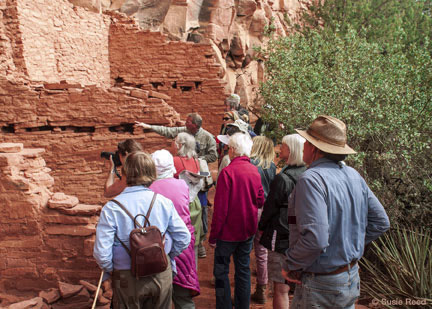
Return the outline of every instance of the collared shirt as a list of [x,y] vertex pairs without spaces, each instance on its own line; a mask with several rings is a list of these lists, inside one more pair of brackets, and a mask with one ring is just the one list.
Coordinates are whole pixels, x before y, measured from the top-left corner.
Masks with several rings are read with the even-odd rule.
[[209,243],[214,244],[217,239],[225,241],[245,241],[256,233],[257,229],[258,208],[261,208],[264,203],[264,192],[262,187],[260,175],[256,166],[252,165],[249,158],[245,156],[241,156],[233,159],[229,165],[221,171],[216,188],[213,217],[212,222]]
[[[114,269],[119,270],[130,269],[130,257],[118,240],[114,238],[114,233],[124,243],[129,247],[129,235],[134,227],[133,221],[115,202],[108,201],[102,209],[96,231],[96,238],[94,246],[94,257],[99,266],[106,272],[110,272]],[[191,240],[191,234],[183,221],[178,214],[173,205],[172,201],[158,194],[153,206],[149,219],[151,225],[157,226],[162,234],[169,235],[170,241],[165,242],[165,250],[172,259],[188,247]],[[153,197],[154,192],[143,186],[134,186],[132,187],[126,187],[122,193],[114,198],[126,207],[133,216],[140,214],[146,215]],[[137,219],[142,226],[143,224],[143,216]],[[171,245],[167,243],[171,241]]]
[[204,159],[208,163],[214,162],[218,159],[217,153],[216,142],[214,136],[210,133],[202,128],[201,128],[194,134],[188,131],[186,127],[170,127],[151,125],[151,130],[163,136],[170,138],[175,138],[178,134],[182,132],[186,132],[192,134],[198,143],[200,147],[200,158]]
[[300,176],[296,186],[289,199],[288,213],[290,225],[290,237],[289,248],[286,253],[289,270],[301,270],[311,272],[324,273],[331,272],[344,265],[361,258],[365,245],[376,239],[383,233],[389,229],[389,219],[383,207],[364,180],[356,170],[344,164],[339,165],[324,157],[312,163],[307,171]]

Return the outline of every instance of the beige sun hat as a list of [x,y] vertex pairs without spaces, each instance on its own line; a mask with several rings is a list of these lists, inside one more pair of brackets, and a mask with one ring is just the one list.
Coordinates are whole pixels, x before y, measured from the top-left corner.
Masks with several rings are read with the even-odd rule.
[[320,115],[312,122],[307,130],[294,129],[295,131],[320,150],[327,153],[334,154],[354,154],[357,152],[350,148],[347,144],[346,127],[345,123],[338,119],[330,116]]

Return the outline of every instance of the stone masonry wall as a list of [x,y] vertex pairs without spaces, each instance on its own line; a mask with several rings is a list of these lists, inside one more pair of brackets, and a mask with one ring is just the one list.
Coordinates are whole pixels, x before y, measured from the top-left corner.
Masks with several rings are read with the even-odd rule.
[[[21,141],[27,147],[42,147],[47,150],[45,157],[56,181],[54,189],[78,196],[85,203],[100,203],[106,201],[102,196],[104,183],[109,166],[108,162],[100,157],[101,151],[115,151],[118,142],[128,138],[137,139],[148,152],[168,146],[168,141],[153,133],[144,134],[141,130],[134,130],[133,125],[137,114],[142,121],[150,122],[155,121],[163,125],[176,125],[180,119],[178,114],[162,99],[148,96],[150,92],[134,88],[123,89],[115,87],[107,89],[96,87],[77,88],[75,84],[45,84],[45,87],[31,87],[23,84],[19,86],[0,79],[0,101],[9,102],[6,109],[0,110],[0,126],[2,130],[0,141],[7,142]],[[150,95],[157,96],[158,92],[154,92]],[[63,89],[46,89],[48,88],[65,88]]]
[[21,34],[19,30],[19,24],[16,3],[10,3],[10,1],[4,0],[0,0],[0,76],[11,80],[15,80],[21,78],[26,70],[23,54],[23,50]]
[[25,61],[28,77],[32,81],[57,82],[61,80],[82,83],[86,85],[92,84],[109,86],[108,34],[110,21],[109,17],[105,15],[92,13],[80,7],[75,7],[67,1],[49,0],[21,0],[16,2],[19,19],[19,28],[22,34],[23,54]]
[[73,196],[67,196],[60,192],[53,193],[53,180],[42,156],[44,149],[28,149],[17,143],[2,143],[0,147],[0,208],[2,215],[0,219],[0,291],[6,294],[10,291],[35,291],[55,286],[59,280],[73,282],[96,278],[100,272],[92,256],[95,228],[101,206],[80,204],[77,198]]
[[[111,67],[111,77],[113,81],[121,84],[138,85],[145,90],[155,90],[171,97],[169,104],[175,108],[185,120],[187,113],[198,112],[203,118],[203,127],[214,134],[218,134],[224,107],[224,100],[227,95],[226,84],[222,79],[224,72],[223,68],[216,60],[216,54],[209,43],[199,43],[171,41],[161,34],[138,29],[135,24],[127,23],[131,19],[122,18],[122,22],[113,23],[110,29],[109,51]],[[157,121],[151,121],[152,124],[157,124]]]
[[[134,20],[117,13],[104,16],[72,7],[66,0],[53,3],[46,2],[47,7],[44,13],[30,9],[32,5],[30,0],[9,0],[0,7],[0,35],[6,40],[0,40],[4,53],[0,55],[0,129],[0,142],[21,142],[27,147],[45,147],[47,164],[56,180],[54,188],[77,196],[85,203],[98,203],[106,201],[102,196],[103,187],[109,163],[100,158],[100,151],[114,151],[118,142],[127,138],[137,139],[148,152],[167,147],[170,141],[155,134],[133,129],[134,120],[163,125],[181,125],[179,112],[183,116],[192,111],[199,111],[204,119],[204,127],[217,135],[223,108],[224,82],[220,81],[220,66],[214,63],[214,55],[209,45],[177,42],[170,44],[162,34],[140,31]],[[109,49],[100,42],[81,48],[92,36],[99,37],[102,30],[91,20],[110,21]],[[67,41],[64,49],[74,55],[69,56],[59,54],[60,49],[53,49],[51,44],[38,46],[35,29],[46,24],[41,37],[48,37],[50,42],[60,42],[62,37]],[[54,74],[50,71],[35,73],[45,67],[45,62],[36,67],[38,56],[36,47],[49,68],[53,68],[49,59],[57,59],[58,68],[67,68]],[[102,56],[101,62],[106,69],[80,70],[81,66],[95,61],[92,55],[96,52]],[[119,87],[108,87],[106,82],[96,78],[97,72],[112,71],[111,80]],[[83,41],[68,39],[79,35],[83,35]],[[56,82],[49,82],[51,73],[55,75]],[[43,80],[37,81],[32,80],[38,73]],[[109,52],[109,65],[103,58]],[[124,81],[115,78],[124,75]],[[62,14],[74,16],[61,18]],[[91,33],[84,36],[81,32]]]

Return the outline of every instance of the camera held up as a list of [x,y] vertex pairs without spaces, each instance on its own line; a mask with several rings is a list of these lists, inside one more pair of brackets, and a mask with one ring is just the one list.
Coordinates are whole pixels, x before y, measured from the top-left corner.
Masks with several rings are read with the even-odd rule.
[[103,151],[105,152],[101,152],[101,158],[103,158],[109,160],[111,155],[113,160],[113,161],[115,168],[120,167],[122,164],[120,160],[119,153],[118,151],[114,152],[107,152]]

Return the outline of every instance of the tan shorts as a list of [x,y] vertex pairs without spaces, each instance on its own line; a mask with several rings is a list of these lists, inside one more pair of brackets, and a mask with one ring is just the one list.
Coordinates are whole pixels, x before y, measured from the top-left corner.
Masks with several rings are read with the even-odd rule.
[[268,250],[268,262],[267,266],[268,270],[268,280],[270,280],[279,283],[285,283],[285,279],[282,275],[282,271],[283,267],[282,266],[286,263],[285,258],[286,260],[286,255],[273,251]]

